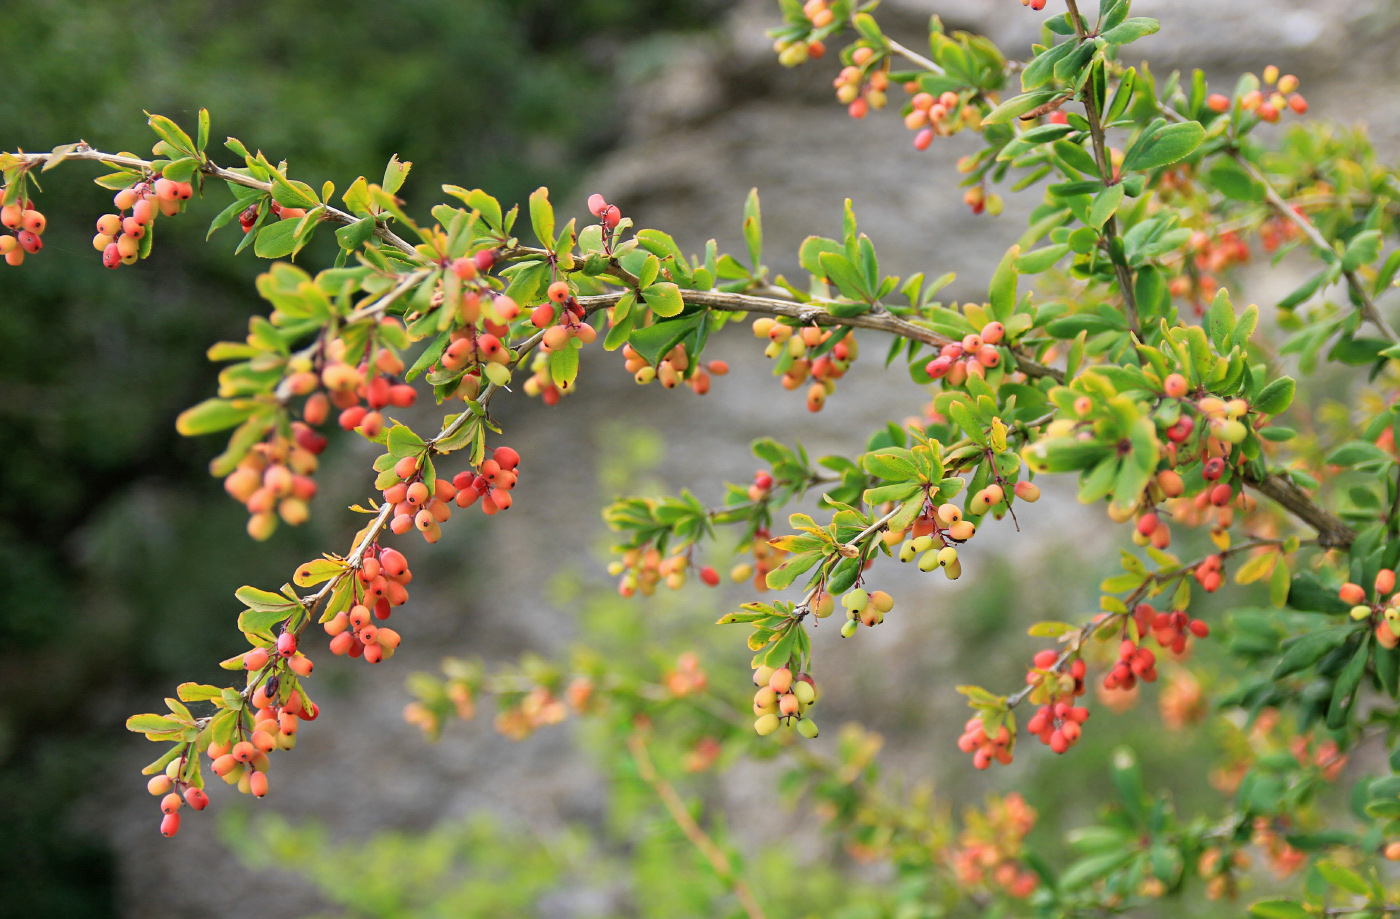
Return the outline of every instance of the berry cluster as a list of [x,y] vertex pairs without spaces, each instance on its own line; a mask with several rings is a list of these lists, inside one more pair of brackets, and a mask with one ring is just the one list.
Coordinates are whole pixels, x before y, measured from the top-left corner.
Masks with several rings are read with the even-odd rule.
[[253,539],[268,539],[276,529],[279,517],[293,527],[306,521],[309,515],[308,503],[317,491],[317,484],[311,477],[319,464],[318,455],[326,448],[326,438],[301,422],[292,422],[290,439],[275,431],[264,441],[253,446],[224,480],[224,487],[228,494],[245,505],[250,515],[246,530]]
[[104,266],[111,269],[136,263],[141,254],[142,240],[149,231],[157,214],[172,216],[180,212],[184,202],[193,197],[193,186],[187,182],[175,182],[162,177],[153,181],[145,179],[116,193],[113,200],[118,213],[104,215],[97,220],[97,233],[93,239],[93,247],[101,253]]
[[699,657],[693,652],[684,652],[678,657],[676,667],[665,674],[664,682],[671,695],[679,698],[703,692],[708,684],[708,678],[700,663]]
[[520,456],[514,449],[503,446],[494,449],[490,458],[485,459],[474,474],[470,469],[457,474],[452,481],[452,486],[456,489],[455,500],[460,508],[470,507],[479,500],[481,509],[487,516],[493,516],[499,511],[508,509],[512,503],[511,491],[518,481]]
[[[843,625],[841,631],[842,637],[851,637],[860,625],[871,627],[882,623],[886,613],[890,612],[894,605],[894,597],[883,591],[869,592],[862,588],[856,588],[846,593],[842,598],[842,604],[846,611],[847,620]],[[835,603],[829,594],[821,593],[814,601],[813,612],[820,618],[830,614]]]
[[888,70],[884,69],[870,69],[870,65],[877,59],[875,50],[867,46],[857,46],[850,53],[850,63],[842,69],[833,82],[838,100],[848,106],[848,112],[852,118],[863,119],[871,109],[879,110],[884,108],[888,101],[887,92],[889,84]]
[[42,235],[46,227],[46,217],[34,208],[32,200],[26,200],[21,204],[13,204],[0,207],[0,226],[12,231],[14,235],[0,234],[0,254],[10,266],[20,266],[27,254],[35,254],[43,248]]
[[793,674],[789,667],[776,668],[761,666],[755,672],[752,679],[759,688],[754,697],[753,708],[756,719],[754,725],[756,732],[763,737],[785,726],[794,726],[802,736],[811,739],[818,735],[818,725],[804,714],[817,701],[818,695],[813,677],[806,673]]
[[392,629],[374,624],[374,619],[383,620],[390,616],[393,607],[403,605],[408,599],[407,585],[413,579],[404,555],[390,547],[368,551],[361,561],[351,586],[348,608],[338,610],[322,623],[326,633],[331,636],[329,648],[336,656],[363,657],[368,663],[377,663],[392,656],[400,642],[400,635]]
[[452,512],[450,503],[458,497],[459,490],[454,483],[442,478],[428,479],[423,465],[424,453],[400,458],[392,469],[391,479],[397,479],[382,490],[383,501],[394,506],[390,527],[391,531],[400,535],[416,528],[428,543],[435,543],[441,536],[440,525],[450,519]]
[[1034,656],[1032,669],[1028,672],[1027,681],[1033,688],[1030,694],[1031,701],[1040,706],[1027,723],[1027,730],[1057,754],[1062,754],[1077,742],[1081,734],[1082,725],[1089,717],[1088,710],[1073,703],[1086,692],[1087,666],[1081,657],[1070,661],[1062,661],[1058,652],[1052,649],[1044,649]]
[[[975,109],[963,106],[961,97],[956,93],[947,90],[937,97],[927,92],[920,90],[915,93],[904,111],[904,123],[907,129],[917,132],[913,142],[914,147],[921,151],[929,148],[935,136],[947,136],[956,132],[964,125],[980,119]],[[905,88],[917,88],[918,84],[914,81]]]
[[1140,679],[1145,683],[1155,682],[1157,678],[1156,663],[1156,656],[1151,650],[1125,638],[1119,645],[1119,659],[1104,677],[1103,685],[1106,690],[1132,690]]
[[[304,700],[299,690],[293,688],[282,700],[278,677],[273,676],[255,690],[250,699],[253,710],[251,730],[241,717],[237,722],[234,736],[224,743],[212,740],[206,751],[211,760],[213,773],[245,794],[262,797],[268,793],[267,771],[270,767],[270,754],[277,750],[289,750],[294,747],[300,722],[314,720],[319,714],[318,708],[308,700]],[[251,671],[261,670],[267,664],[267,651],[258,648],[245,655],[245,665]]]
[[1352,607],[1350,614],[1355,621],[1370,620],[1374,625],[1377,642],[1382,648],[1393,649],[1400,645],[1400,594],[1392,594],[1396,584],[1396,575],[1392,569],[1381,569],[1375,578],[1373,599],[1361,585],[1350,582],[1343,584],[1339,591],[1340,599]]
[[1201,620],[1192,618],[1183,611],[1158,611],[1149,604],[1143,603],[1135,608],[1134,613],[1139,635],[1150,635],[1163,648],[1176,655],[1185,654],[1189,635],[1204,639],[1211,633],[1208,624]]
[[795,390],[811,379],[807,394],[807,408],[815,413],[823,408],[828,395],[835,391],[835,382],[842,378],[858,355],[857,339],[849,335],[833,340],[833,330],[812,326],[798,327],[767,317],[761,317],[753,322],[752,328],[755,337],[768,339],[770,343],[765,350],[765,357],[778,360],[778,368],[782,373],[781,382],[785,389]]
[[[614,576],[621,576],[618,589],[620,596],[631,598],[639,592],[644,596],[652,596],[658,584],[663,583],[670,589],[677,590],[686,584],[689,568],[694,567],[688,553],[682,551],[665,558],[656,547],[639,548],[625,550],[621,559],[610,564],[608,571]],[[718,585],[720,580],[718,572],[710,565],[698,568],[699,577],[704,584],[713,587]]]
[[1039,876],[1021,861],[1020,856],[1023,840],[1033,828],[1036,820],[1036,812],[1025,803],[1020,794],[1012,793],[1001,799],[990,798],[984,815],[969,809],[965,826],[958,839],[958,845],[950,853],[951,863],[959,881],[964,887],[973,888],[991,884],[1013,898],[1022,899],[1029,897],[1039,885]]
[[691,365],[689,356],[682,345],[678,344],[653,367],[646,359],[629,344],[623,346],[624,366],[640,386],[657,380],[664,388],[673,389],[683,383],[688,386],[699,396],[709,393],[713,376],[722,376],[728,373],[728,364],[721,360],[712,360],[702,364]]
[[[321,424],[332,405],[339,410],[338,423],[344,430],[356,430],[372,440],[385,428],[384,408],[406,408],[416,403],[416,389],[399,379],[405,368],[402,359],[387,345],[376,348],[372,336],[359,360],[352,360],[343,338],[332,339],[323,349],[322,364],[319,375],[310,370],[302,370],[287,377],[287,387],[292,394],[309,396],[303,407],[303,418],[310,424]],[[398,327],[398,320],[386,316],[380,324]],[[324,386],[327,396],[317,391],[318,384]]]
[[[927,572],[941,568],[950,581],[961,576],[962,570],[955,543],[963,543],[975,536],[976,526],[972,521],[964,519],[962,510],[950,502],[934,508],[926,508],[925,512],[915,519],[908,530],[895,535],[903,537],[898,554],[900,561],[907,563],[914,561],[917,555],[919,570]],[[998,506],[1005,499],[1001,487],[993,485],[984,490],[972,501],[982,508],[982,514],[993,506],[987,500],[995,496]]]
[[942,347],[938,356],[927,363],[924,370],[934,379],[946,379],[947,383],[954,386],[961,386],[971,376],[985,377],[987,371],[999,366],[1003,359],[1002,349],[997,346],[1005,338],[1005,329],[1002,323],[993,321],[986,324],[979,334],[968,334],[959,342],[952,342]]
[[1207,98],[1207,107],[1218,113],[1225,113],[1234,109],[1255,115],[1259,120],[1270,123],[1278,122],[1285,111],[1290,110],[1299,115],[1305,114],[1309,107],[1305,98],[1296,92],[1301,82],[1292,74],[1280,76],[1279,67],[1269,64],[1262,72],[1262,83],[1264,88],[1274,87],[1266,97],[1264,89],[1255,88],[1238,95],[1233,99],[1222,94],[1210,94]]
[[[269,206],[269,213],[274,217],[283,220],[299,220],[305,217],[307,212],[302,208],[284,207],[272,199]],[[257,223],[259,207],[256,203],[250,205],[239,213],[239,221],[242,231],[246,234],[250,233]]]
[[989,768],[993,760],[1004,765],[1009,765],[1013,759],[1012,751],[1014,736],[1006,724],[1000,724],[994,732],[988,735],[986,724],[980,714],[974,716],[966,722],[963,733],[957,741],[958,748],[963,752],[972,754],[974,766],[979,770]]
[[161,798],[160,810],[163,816],[159,826],[162,836],[172,837],[179,831],[181,819],[179,812],[183,805],[187,804],[196,811],[201,811],[209,805],[209,798],[203,789],[188,779],[189,758],[185,755],[181,755],[172,760],[167,766],[165,771],[154,776],[148,781],[147,789],[150,794]]

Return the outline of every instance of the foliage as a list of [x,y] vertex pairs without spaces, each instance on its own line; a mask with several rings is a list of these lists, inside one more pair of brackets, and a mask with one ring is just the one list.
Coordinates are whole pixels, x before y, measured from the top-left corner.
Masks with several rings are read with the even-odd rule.
[[[888,556],[955,579],[995,521],[1035,511],[1040,476],[1065,476],[1133,535],[1095,610],[1030,628],[1045,643],[1013,693],[961,686],[973,713],[957,743],[979,769],[1009,763],[1026,733],[1063,755],[1089,730],[1088,688],[1115,706],[1158,678],[1158,662],[1225,634],[1234,684],[1216,701],[1242,723],[1221,780],[1233,796],[1221,813],[1185,816],[1147,789],[1134,756],[1121,752],[1110,764],[1118,802],[1072,840],[1081,857],[1066,866],[1021,845],[1035,816],[1019,798],[993,803],[952,842],[944,824],[920,824],[918,807],[853,799],[829,777],[862,775],[874,750],[858,731],[844,736],[840,764],[798,761],[845,831],[925,880],[934,900],[1055,915],[1118,913],[1199,884],[1210,898],[1234,895],[1250,844],[1262,848],[1281,875],[1308,866],[1291,899],[1255,903],[1265,917],[1396,910],[1370,860],[1399,857],[1395,777],[1362,777],[1348,819],[1317,800],[1358,746],[1390,733],[1400,689],[1399,478],[1389,396],[1351,408],[1359,437],[1311,423],[1284,359],[1307,381],[1323,363],[1367,369],[1388,388],[1400,342],[1378,305],[1400,267],[1392,251],[1394,176],[1359,135],[1312,123],[1293,124],[1276,144],[1257,128],[1308,111],[1292,75],[1244,75],[1230,93],[1211,93],[1201,72],[1163,77],[1121,63],[1120,49],[1157,31],[1124,0],[1106,0],[1092,21],[1072,1],[1048,19],[1028,61],[1013,62],[984,38],[930,26],[928,57],[886,37],[869,9],[843,0],[784,0],[774,48],[786,66],[826,54],[826,41],[850,32],[836,93],[856,119],[886,107],[900,88],[917,149],[955,131],[979,132],[982,149],[959,162],[973,212],[999,213],[998,184],[1043,195],[1026,231],[993,273],[985,303],[940,302],[941,279],[888,277],[848,204],[834,237],[809,236],[798,253],[806,277],[773,276],[763,262],[762,214],[756,191],[743,206],[744,254],[685,255],[665,231],[639,228],[598,194],[587,201],[592,220],[558,216],[545,187],[511,209],[484,191],[452,185],[421,225],[398,198],[412,167],[392,157],[378,182],[314,183],[231,136],[224,144],[236,166],[216,164],[206,110],[184,127],[155,114],[152,160],[71,143],[46,154],[4,154],[7,261],[41,258],[43,222],[35,201],[40,173],[68,161],[104,163],[118,213],[102,217],[95,245],[108,268],[137,263],[195,193],[227,189],[232,199],[210,226],[275,263],[256,284],[271,312],[252,318],[246,340],[217,343],[219,393],[180,416],[182,434],[232,433],[211,469],[247,509],[253,538],[305,520],[329,417],[384,449],[374,464],[376,497],[352,508],[366,519],[347,551],[307,561],[279,591],[241,587],[238,625],[252,649],[222,664],[247,673],[238,687],[183,683],[163,714],[134,715],[127,727],[169,747],[147,770],[173,836],[183,801],[203,809],[203,766],[258,798],[267,793],[269,758],[320,712],[309,696],[309,626],[324,625],[334,652],[378,663],[397,651],[399,635],[378,622],[408,600],[408,560],[387,542],[415,528],[433,543],[456,509],[507,512],[518,476],[541,468],[501,443],[491,402],[513,385],[553,406],[577,389],[583,348],[602,336],[639,381],[706,394],[728,367],[701,359],[711,335],[749,314],[782,383],[820,410],[861,350],[855,329],[891,335],[887,359],[936,391],[923,419],[876,428],[858,454],[812,460],[802,449],[760,440],[756,478],[711,508],[695,496],[621,498],[605,515],[619,535],[616,572],[624,597],[720,576],[700,558],[724,527],[736,527],[746,560],[730,573],[761,591],[802,587],[797,600],[754,601],[720,620],[747,627],[758,735],[816,737],[818,647],[809,629],[844,606],[843,638],[880,624],[897,600],[874,587]],[[496,726],[511,737],[599,708],[624,730],[637,771],[750,916],[761,911],[754,893],[652,765],[646,746],[650,722],[688,716],[684,730],[713,737],[715,754],[752,739],[726,708],[678,704],[703,694],[709,679],[693,655],[645,683],[606,656],[529,662],[503,676],[453,662],[440,680],[417,680],[409,718],[434,734],[486,693],[501,697]],[[1320,266],[1270,311],[1283,335],[1273,343],[1257,306],[1237,307],[1220,278],[1247,256],[1252,235],[1270,252],[1306,251]],[[392,416],[418,398],[418,379],[449,409],[437,434],[415,432]],[[313,275],[292,263],[316,238],[335,240],[335,264]],[[1208,602],[1228,579],[1256,590],[1266,612]],[[1193,561],[1168,551],[1177,532],[1206,527],[1213,548]],[[771,532],[785,503],[820,491],[823,517],[791,513],[786,534]],[[1199,703],[1185,677],[1172,690],[1169,720],[1192,721]]]

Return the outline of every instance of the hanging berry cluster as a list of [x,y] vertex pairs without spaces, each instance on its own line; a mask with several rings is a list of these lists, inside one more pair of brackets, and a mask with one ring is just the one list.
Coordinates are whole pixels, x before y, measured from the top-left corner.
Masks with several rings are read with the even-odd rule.
[[754,726],[758,735],[765,736],[784,726],[793,727],[804,737],[815,738],[819,732],[814,721],[805,716],[808,709],[815,704],[818,698],[815,681],[809,674],[802,672],[795,675],[789,667],[776,668],[761,666],[754,671],[754,684],[760,687],[754,696],[753,709],[756,719]]
[[151,245],[149,236],[153,231],[154,221],[157,215],[172,216],[180,212],[184,203],[194,195],[192,183],[164,178],[142,180],[117,192],[113,200],[118,213],[104,215],[97,220],[97,233],[93,239],[93,247],[101,253],[104,266],[112,269],[132,264],[149,253]]
[[[47,225],[45,216],[34,208],[32,200],[26,200],[21,204],[10,204],[0,207],[0,225],[14,234],[0,234],[0,252],[9,266],[18,266],[22,264],[26,255],[38,253],[43,247],[42,235]],[[0,193],[0,198],[8,196]]]

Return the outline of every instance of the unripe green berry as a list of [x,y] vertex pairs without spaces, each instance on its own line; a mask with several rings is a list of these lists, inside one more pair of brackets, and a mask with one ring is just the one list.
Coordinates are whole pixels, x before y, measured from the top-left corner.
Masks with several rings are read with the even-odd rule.
[[492,362],[484,364],[484,372],[489,381],[498,386],[505,386],[510,382],[511,376],[510,370],[506,365]]
[[792,687],[792,692],[803,705],[810,705],[815,701],[816,695],[814,685],[804,680],[797,680]]
[[804,738],[813,739],[818,736],[818,728],[814,721],[805,718],[797,722],[797,730]]
[[778,714],[770,713],[760,716],[754,723],[754,727],[757,733],[761,736],[766,736],[777,730],[780,724]]
[[919,561],[918,566],[921,571],[927,572],[932,571],[939,567],[940,563],[938,558],[939,552],[929,551],[922,555]]
[[958,562],[958,555],[956,547],[950,546],[946,546],[937,553],[938,564],[945,567]]
[[913,544],[915,552],[924,552],[931,548],[934,544],[934,540],[932,536],[925,535],[917,537],[913,540]]
[[844,623],[840,631],[841,637],[846,638],[852,637],[856,632],[858,628],[858,623],[852,619]]
[[899,553],[899,558],[901,562],[907,563],[913,561],[917,553],[913,540],[906,540],[901,546]]
[[1357,605],[1352,608],[1350,612],[1351,618],[1358,621],[1368,618],[1371,613],[1371,608],[1364,605]]
[[843,597],[843,605],[847,608],[853,610],[859,610],[864,608],[869,602],[869,593],[863,589],[858,588],[850,591]]

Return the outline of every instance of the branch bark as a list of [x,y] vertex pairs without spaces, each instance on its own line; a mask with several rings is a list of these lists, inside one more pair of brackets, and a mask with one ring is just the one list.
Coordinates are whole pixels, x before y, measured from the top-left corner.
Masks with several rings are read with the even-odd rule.
[[[808,324],[871,329],[922,342],[936,348],[952,343],[953,339],[884,311],[875,311],[851,317],[837,317],[818,304],[804,304],[769,296],[683,289],[680,293],[684,302],[711,309],[793,318]],[[1331,548],[1346,548],[1357,538],[1356,532],[1330,512],[1313,502],[1295,483],[1274,473],[1247,482],[1316,530],[1319,544]],[[81,147],[66,155],[65,159],[99,162],[110,166],[149,171],[151,162],[139,158],[106,153],[87,147]],[[203,175],[270,193],[272,184],[205,162],[200,170]],[[1021,352],[1012,351],[1018,368],[1028,376],[1064,382],[1063,371],[1042,363]],[[422,261],[417,249],[384,226],[376,226],[375,235],[414,260]],[[623,296],[622,291],[578,299],[589,313],[613,305]],[[1326,247],[1326,243],[1309,222],[1292,211],[1265,180],[1264,185],[1295,220],[1300,220],[1316,244]],[[323,220],[345,224],[354,223],[359,218],[325,204]],[[545,251],[520,247],[502,253],[506,257],[547,257]],[[48,153],[16,154],[30,165],[45,163],[54,156]],[[466,413],[436,437],[434,442],[453,434],[466,420]],[[539,342],[540,332],[521,346],[525,354]],[[1080,28],[1075,0],[1067,0]],[[1126,304],[1131,296],[1131,283],[1123,289]],[[498,388],[491,386],[486,393],[486,399]],[[1358,278],[1354,290],[1361,291]]]

